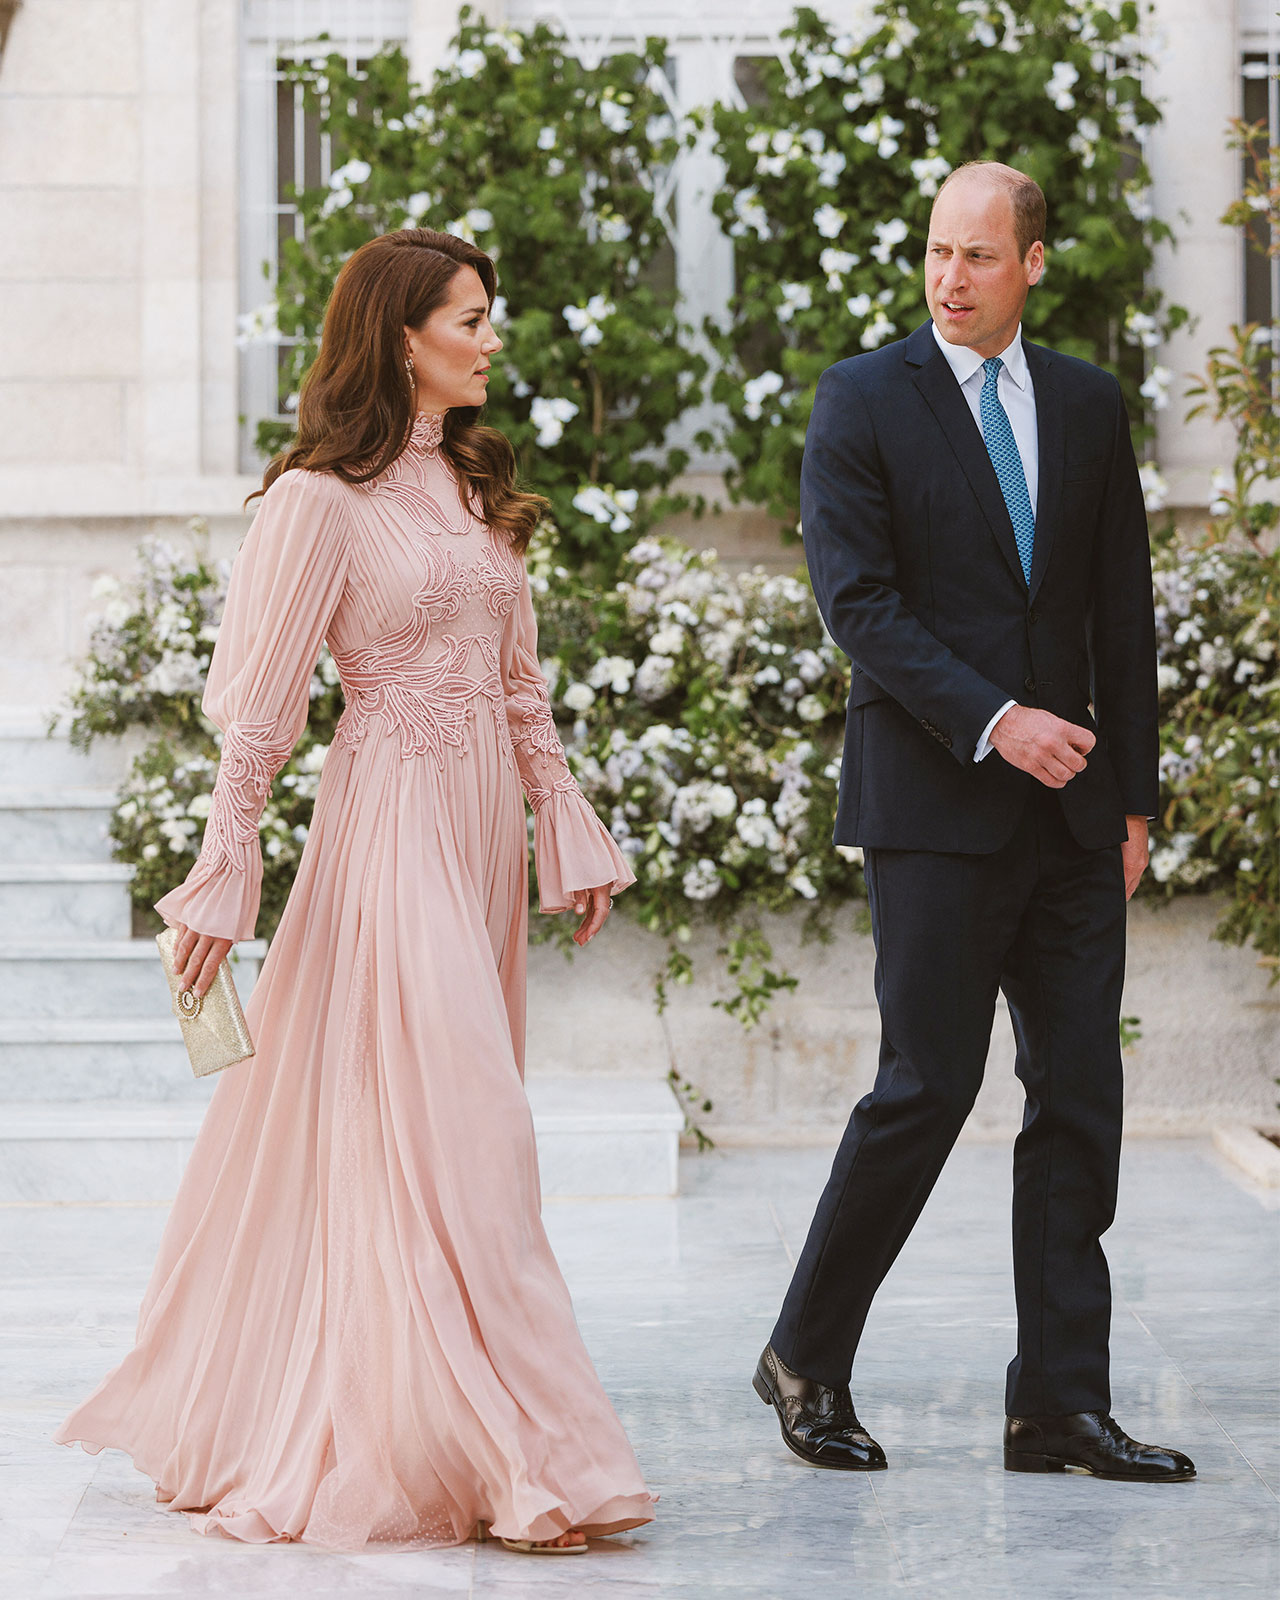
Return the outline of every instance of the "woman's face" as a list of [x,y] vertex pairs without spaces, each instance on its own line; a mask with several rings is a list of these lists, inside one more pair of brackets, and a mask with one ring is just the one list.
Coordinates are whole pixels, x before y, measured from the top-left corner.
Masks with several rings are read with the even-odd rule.
[[445,301],[432,312],[418,329],[405,325],[406,355],[413,361],[417,410],[438,413],[453,407],[477,407],[485,403],[490,357],[503,347],[489,322],[487,294],[475,268],[461,265],[451,281]]

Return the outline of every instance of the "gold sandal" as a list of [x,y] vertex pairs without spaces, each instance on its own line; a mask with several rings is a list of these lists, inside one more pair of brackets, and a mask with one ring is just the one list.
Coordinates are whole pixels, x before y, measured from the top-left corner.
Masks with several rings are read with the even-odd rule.
[[[564,1546],[538,1543],[530,1540],[513,1540],[498,1536],[501,1543],[507,1548],[521,1553],[558,1555],[585,1552],[588,1547],[586,1542],[579,1545]],[[474,1536],[476,1542],[491,1542],[492,1538],[490,1524],[479,1520],[476,1525]]]
[[516,1540],[500,1537],[500,1542],[507,1548],[521,1553],[555,1555],[563,1555],[586,1553],[588,1547],[587,1543],[565,1545],[541,1543],[528,1540]]

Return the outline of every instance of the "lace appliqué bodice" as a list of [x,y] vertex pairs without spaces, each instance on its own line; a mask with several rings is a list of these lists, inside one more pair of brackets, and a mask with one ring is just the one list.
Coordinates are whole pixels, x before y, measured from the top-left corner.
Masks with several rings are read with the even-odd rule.
[[401,627],[361,648],[334,654],[347,702],[334,741],[352,748],[376,731],[397,738],[404,759],[426,755],[442,768],[449,752],[465,755],[471,745],[478,715],[493,717],[505,758],[515,763],[535,809],[556,792],[574,788],[540,675],[536,684],[504,685],[501,662],[503,633],[525,583],[523,566],[503,534],[491,531],[464,497],[442,452],[443,418],[419,413],[405,451],[382,476],[361,488],[393,509],[412,540],[423,574],[412,600],[412,615]]

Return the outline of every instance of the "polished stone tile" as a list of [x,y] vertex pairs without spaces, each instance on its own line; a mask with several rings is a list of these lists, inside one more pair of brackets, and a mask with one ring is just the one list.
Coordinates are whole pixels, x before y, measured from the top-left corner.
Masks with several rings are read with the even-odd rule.
[[59,1419],[127,1349],[165,1213],[150,1207],[0,1207],[0,1595],[5,1600],[101,1600],[415,1595],[591,1600],[782,1600],[798,1593],[988,1600],[1126,1596],[1164,1600],[1277,1592],[1278,1215],[1232,1179],[1204,1146],[1177,1142],[1127,1146],[1119,1217],[1107,1241],[1116,1289],[1112,1363],[1117,1417],[1136,1434],[1188,1449],[1202,1470],[1192,1485],[1142,1486],[1004,1474],[1000,1448],[1004,1370],[1015,1340],[1008,1220],[1011,1180],[1008,1148],[972,1144],[959,1147],[875,1305],[854,1375],[860,1412],[890,1452],[891,1471],[866,1477],[813,1471],[790,1456],[748,1384],[830,1163],[830,1151],[720,1151],[683,1161],[680,1199],[547,1203],[546,1227],[571,1285],[581,1329],[660,1502],[654,1523],[575,1558],[523,1557],[492,1546],[344,1558],[299,1547],[251,1547],[194,1534],[184,1519],[156,1508],[150,1483],[117,1451],[94,1458],[48,1441]]

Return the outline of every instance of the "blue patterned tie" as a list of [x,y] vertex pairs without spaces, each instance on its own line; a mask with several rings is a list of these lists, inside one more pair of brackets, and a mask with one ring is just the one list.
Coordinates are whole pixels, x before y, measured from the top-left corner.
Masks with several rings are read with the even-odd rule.
[[980,412],[982,432],[1013,526],[1018,553],[1026,581],[1030,584],[1035,527],[1035,520],[1022,461],[1009,418],[998,396],[998,378],[1004,362],[998,356],[983,360],[984,381],[980,396]]

